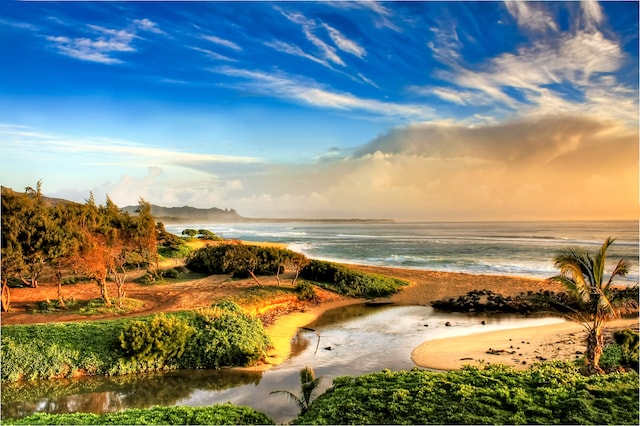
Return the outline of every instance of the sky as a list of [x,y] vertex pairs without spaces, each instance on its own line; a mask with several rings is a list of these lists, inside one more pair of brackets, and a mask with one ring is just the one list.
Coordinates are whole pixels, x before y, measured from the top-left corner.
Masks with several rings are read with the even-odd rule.
[[92,191],[98,203],[108,196],[119,206],[135,205],[141,197],[157,205],[232,208],[247,217],[284,218],[384,218],[407,221],[638,219],[639,182],[638,171],[638,2],[355,2],[333,1],[301,2],[18,2],[7,0],[0,3],[0,166],[0,184],[20,191],[42,179],[43,194],[83,202]]

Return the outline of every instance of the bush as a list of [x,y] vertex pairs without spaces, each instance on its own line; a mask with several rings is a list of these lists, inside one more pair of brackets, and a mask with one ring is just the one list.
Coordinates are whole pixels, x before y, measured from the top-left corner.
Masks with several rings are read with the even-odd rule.
[[298,424],[638,424],[638,375],[634,372],[582,377],[576,364],[555,362],[539,364],[521,372],[502,365],[490,365],[483,368],[467,367],[460,371],[440,373],[415,369],[410,371],[386,371],[355,377],[341,377],[334,379],[333,386],[315,400],[308,411],[292,421]]
[[250,365],[264,358],[269,342],[261,322],[256,318],[244,313],[239,306],[232,302],[223,302],[211,308],[200,310],[190,313],[190,321],[196,331],[189,340],[185,352],[180,360],[180,367],[185,368],[218,368],[222,366],[245,366]]
[[145,360],[149,361],[162,360],[167,360],[180,357],[184,351],[188,338],[196,331],[184,319],[177,317],[160,314],[147,321],[134,321],[126,324],[119,336],[120,345],[126,355],[136,360]]
[[252,269],[255,275],[274,275],[281,266],[293,259],[296,253],[289,250],[272,247],[265,247],[234,243],[230,244],[209,245],[193,251],[187,259],[185,264],[187,268],[195,272],[211,274],[232,274],[236,278],[245,278],[249,276],[248,270]]
[[[87,375],[118,375],[165,369],[186,368],[217,368],[223,366],[248,365],[264,357],[268,344],[268,339],[260,321],[244,312],[234,303],[226,302],[209,309],[171,314],[164,316],[142,318],[137,320],[126,319],[102,321],[3,326],[0,345],[2,365],[1,378],[8,381],[44,379],[59,377],[72,377],[81,373]],[[181,342],[185,334],[189,335],[184,346],[184,353],[179,357]],[[194,330],[189,334],[188,329]]]
[[614,340],[621,350],[621,360],[623,365],[631,367],[638,371],[639,355],[639,334],[632,330],[629,329],[625,330],[620,330],[613,333]]
[[313,285],[306,281],[299,281],[296,285],[295,289],[298,294],[298,299],[303,301],[307,301],[314,300],[316,296],[315,291]]
[[59,414],[36,414],[20,419],[15,420],[7,419],[3,420],[3,424],[48,425],[97,425],[102,424],[125,425],[143,425],[147,424],[172,425],[195,425],[199,424],[210,425],[265,424],[274,424],[273,420],[264,414],[246,406],[238,406],[228,403],[205,407],[188,407],[184,406],[168,407],[155,407],[147,409],[131,409],[119,412],[101,414],[83,413]]
[[345,266],[330,262],[315,260],[311,260],[310,264],[301,271],[301,277],[313,281],[318,282],[321,286],[326,287],[340,294],[356,297],[383,297],[398,292],[401,287],[409,284],[405,281],[388,277],[364,273],[352,270]]

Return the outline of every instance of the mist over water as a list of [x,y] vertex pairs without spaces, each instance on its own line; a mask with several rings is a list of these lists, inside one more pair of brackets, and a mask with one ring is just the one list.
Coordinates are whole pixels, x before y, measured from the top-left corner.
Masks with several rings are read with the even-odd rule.
[[166,230],[179,234],[186,228],[208,229],[226,238],[235,238],[251,241],[270,241],[288,244],[289,248],[313,258],[347,263],[465,273],[507,275],[537,278],[547,278],[559,273],[553,264],[553,257],[561,250],[568,247],[579,247],[595,253],[608,236],[617,239],[608,251],[608,273],[620,258],[627,258],[632,264],[630,274],[618,282],[629,284],[638,283],[639,234],[637,221],[577,221],[573,222],[530,222],[382,223],[256,223],[168,225]]

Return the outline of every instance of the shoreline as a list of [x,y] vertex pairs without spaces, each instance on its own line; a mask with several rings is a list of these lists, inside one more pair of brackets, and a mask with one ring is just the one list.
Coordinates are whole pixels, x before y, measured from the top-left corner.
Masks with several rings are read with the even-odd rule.
[[[411,359],[419,367],[435,370],[459,370],[465,365],[503,364],[518,369],[526,369],[536,362],[558,360],[571,360],[581,357],[586,350],[586,330],[580,323],[568,321],[564,323],[502,330],[480,333],[470,336],[451,337],[426,341],[412,351]],[[639,325],[638,318],[613,320],[605,324],[604,331],[631,328],[637,330]]]
[[259,372],[267,370],[284,362],[289,356],[291,352],[291,341],[296,335],[299,329],[312,322],[325,312],[337,308],[361,303],[365,303],[363,299],[340,298],[342,299],[326,302],[305,310],[288,313],[278,317],[273,324],[265,328],[265,332],[271,341],[272,346],[267,353],[267,361],[250,367],[234,367],[234,369]]

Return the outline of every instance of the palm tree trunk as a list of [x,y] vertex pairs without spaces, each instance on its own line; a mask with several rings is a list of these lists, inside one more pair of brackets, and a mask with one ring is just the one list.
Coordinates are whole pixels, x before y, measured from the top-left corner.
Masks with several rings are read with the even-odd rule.
[[587,349],[586,353],[587,367],[587,374],[600,374],[605,373],[599,365],[599,364],[603,351],[603,345],[604,341],[601,326],[595,326],[590,329],[587,338]]

